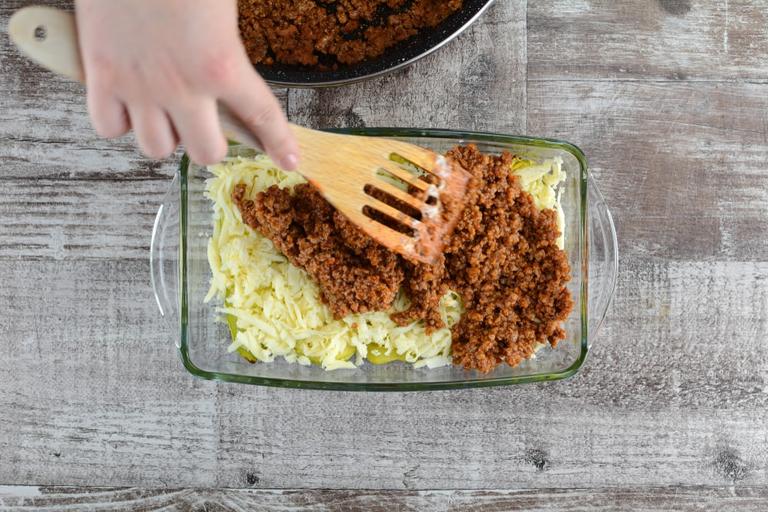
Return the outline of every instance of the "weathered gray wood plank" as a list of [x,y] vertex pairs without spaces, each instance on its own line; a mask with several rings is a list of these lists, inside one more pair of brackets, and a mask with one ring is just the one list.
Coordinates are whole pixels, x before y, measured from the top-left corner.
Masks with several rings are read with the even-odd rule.
[[171,180],[135,180],[117,182],[113,180],[91,179],[84,181],[69,179],[38,179],[0,181],[0,224],[4,225],[0,233],[0,258],[46,258],[53,259],[114,258],[117,253],[121,259],[147,259],[154,217],[166,191],[170,189]]
[[54,260],[1,259],[0,267],[3,283],[0,293],[0,335],[3,345],[3,356],[0,360],[0,408],[5,411],[0,418],[0,483],[16,483],[49,480],[52,471],[60,482],[85,481],[98,474],[102,482],[155,480],[161,486],[179,479],[209,486],[215,465],[217,438],[214,386],[187,377],[176,354],[171,326],[161,322],[149,288],[148,260]]
[[[36,68],[0,38],[0,319],[0,484],[165,486],[164,490],[27,488],[0,491],[0,507],[24,510],[136,509],[209,509],[412,510],[559,510],[766,510],[768,467],[768,351],[761,342],[768,334],[768,262],[765,242],[768,141],[764,1],[729,0],[727,20],[725,2],[531,1],[525,35],[525,0],[499,1],[479,24],[438,53],[399,73],[345,89],[281,92],[293,120],[317,126],[393,125],[482,129],[562,137],[583,146],[618,222],[623,256],[620,282],[614,306],[582,374],[566,382],[515,388],[418,394],[358,394],[276,390],[192,380],[183,370],[172,344],[175,329],[160,322],[150,290],[146,249],[152,217],[176,163],[154,164],[140,156],[129,139],[99,141],[89,127],[82,89]],[[17,6],[33,2],[11,0],[0,5],[0,26]],[[379,488],[361,493],[266,488]],[[417,489],[522,489],[521,491],[422,491]],[[175,488],[212,486],[241,488],[205,491]]]
[[529,78],[535,80],[609,79],[720,80],[754,80],[765,81],[768,77],[768,63],[765,58],[768,48],[768,35],[764,29],[768,18],[768,4],[763,0],[558,0],[543,2],[529,2],[528,29]]
[[[768,256],[768,247],[762,240],[768,220],[768,174],[764,170],[768,155],[768,85],[754,84],[583,82],[538,82],[528,90],[529,133],[565,138],[585,149],[595,177],[613,210],[618,226],[623,256],[705,260],[764,261]],[[153,215],[169,184],[167,178],[114,185],[103,175],[100,183],[81,183],[71,179],[13,180],[0,198],[0,219],[7,227],[0,235],[0,255],[46,257],[145,257]]]
[[525,28],[526,0],[503,0],[495,3],[471,28],[444,47],[410,67],[386,76],[343,88],[289,91],[288,113],[295,122],[315,127],[352,126],[385,126],[439,128],[457,128],[520,133],[525,132],[526,33]]
[[[767,353],[758,341],[768,334],[765,265],[741,264],[636,263],[624,266],[617,301],[603,337],[595,343],[593,356],[583,373],[570,381],[554,384],[481,391],[431,393],[417,397],[396,395],[328,396],[315,392],[301,397],[302,411],[288,412],[269,393],[258,402],[259,415],[250,414],[240,402],[257,397],[247,388],[227,388],[227,400],[219,400],[222,444],[218,485],[227,485],[250,472],[259,479],[258,485],[321,486],[396,488],[493,488],[625,485],[763,484],[768,457],[762,426],[765,422]],[[266,433],[249,446],[243,446],[242,431]],[[335,485],[315,479],[328,471],[337,477]]]
[[141,511],[158,510],[170,511],[223,510],[234,512],[269,511],[294,512],[379,512],[402,511],[425,512],[436,511],[459,512],[469,511],[502,512],[521,510],[532,512],[567,511],[572,512],[602,511],[621,512],[678,511],[721,512],[733,510],[741,512],[764,512],[768,491],[765,487],[726,488],[688,487],[565,489],[544,489],[537,491],[486,490],[482,491],[349,491],[329,490],[307,491],[300,490],[198,489],[73,488],[45,487],[0,488],[0,507],[9,512],[119,511],[128,509]]
[[528,126],[530,134],[563,138],[580,146],[585,151],[594,175],[614,214],[623,255],[658,259],[764,261],[768,260],[768,246],[764,242],[768,217],[768,171],[768,84],[744,84],[629,82],[531,82],[528,92]]
[[768,353],[758,341],[768,334],[766,263],[629,262],[624,266],[615,307],[583,373],[568,382],[503,389],[413,394],[362,394],[280,390],[201,382],[186,375],[174,353],[171,328],[160,323],[149,291],[147,265],[144,261],[74,260],[5,260],[0,267],[5,280],[0,295],[0,334],[4,342],[0,386],[0,483],[168,486],[419,489],[472,488],[542,488],[617,485],[765,485],[768,457],[763,428],[768,420],[766,385]]

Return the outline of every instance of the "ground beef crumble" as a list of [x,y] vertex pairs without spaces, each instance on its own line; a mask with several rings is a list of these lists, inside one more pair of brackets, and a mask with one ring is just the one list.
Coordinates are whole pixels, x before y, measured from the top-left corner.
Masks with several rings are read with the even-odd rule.
[[340,318],[350,314],[386,309],[391,305],[404,278],[400,258],[367,236],[337,211],[309,184],[295,186],[293,192],[273,186],[257,195],[256,202],[245,198],[245,184],[235,187],[233,199],[242,213],[243,221],[272,240],[278,249],[295,265],[306,270],[320,286],[322,300],[329,306],[335,317]]
[[532,355],[540,342],[555,345],[566,336],[562,326],[574,305],[566,285],[571,276],[566,253],[557,247],[558,230],[555,212],[551,210],[538,211],[528,193],[522,191],[517,178],[509,172],[514,157],[507,153],[497,156],[484,155],[473,145],[455,148],[447,154],[473,175],[465,207],[444,253],[434,265],[412,263],[380,246],[342,216],[311,185],[299,185],[291,191],[274,186],[256,196],[255,200],[245,199],[245,185],[237,186],[233,196],[245,223],[271,239],[293,264],[305,269],[320,286],[322,297],[337,318],[353,313],[389,309],[401,285],[412,302],[407,310],[392,314],[393,320],[402,325],[421,319],[429,332],[444,326],[439,313],[439,300],[450,289],[461,295],[466,310],[459,322],[452,327],[452,351],[455,364],[487,373],[503,362],[515,366]]
[[349,65],[380,56],[386,49],[417,34],[421,30],[435,26],[462,7],[463,0],[238,0],[240,32],[249,56],[254,64],[272,65],[276,63],[314,67],[320,69],[336,69],[340,65]]
[[554,210],[537,210],[529,193],[521,190],[518,179],[509,172],[512,155],[506,153],[497,158],[481,154],[474,146],[454,148],[449,154],[481,182],[474,198],[470,198],[454,233],[451,243],[446,249],[446,273],[450,288],[458,292],[464,301],[466,312],[452,330],[452,350],[454,363],[488,372],[502,362],[515,366],[532,355],[537,344],[549,342],[553,347],[566,336],[561,325],[572,309],[573,301],[565,284],[571,279],[567,254],[557,246],[558,228]]

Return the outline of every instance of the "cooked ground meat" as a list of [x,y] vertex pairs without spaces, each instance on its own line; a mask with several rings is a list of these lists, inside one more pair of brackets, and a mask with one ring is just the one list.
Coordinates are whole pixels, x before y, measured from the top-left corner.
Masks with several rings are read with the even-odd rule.
[[306,270],[320,286],[322,300],[329,306],[335,317],[340,318],[349,314],[388,309],[393,301],[404,277],[399,257],[367,236],[337,211],[309,184],[295,186],[292,192],[273,186],[258,195],[255,202],[245,198],[245,184],[235,187],[233,199],[242,213],[244,222],[272,240],[278,249],[295,265]]
[[497,156],[484,155],[473,145],[451,149],[448,155],[472,175],[465,206],[443,255],[433,266],[412,263],[380,246],[330,206],[315,189],[308,185],[296,186],[293,191],[273,187],[261,193],[253,201],[244,198],[245,186],[237,187],[234,198],[246,223],[271,239],[293,264],[305,269],[320,285],[323,299],[337,317],[374,310],[389,309],[401,285],[412,301],[408,310],[392,314],[393,320],[402,325],[421,319],[429,332],[444,326],[439,313],[439,299],[450,289],[460,294],[466,311],[458,323],[452,327],[452,351],[455,364],[487,373],[503,362],[513,367],[531,356],[540,342],[554,346],[566,336],[562,326],[574,304],[566,285],[570,278],[570,270],[566,254],[555,244],[559,233],[554,210],[537,210],[531,196],[521,189],[517,178],[509,172],[514,157],[507,153]]
[[450,288],[461,294],[466,311],[459,322],[452,328],[452,351],[454,363],[488,372],[502,362],[515,366],[532,355],[537,344],[549,342],[553,346],[566,337],[561,323],[566,320],[574,304],[566,285],[570,278],[570,269],[566,253],[557,247],[556,239],[559,235],[555,211],[551,210],[538,211],[530,194],[521,190],[518,179],[508,171],[513,157],[508,153],[495,157],[481,154],[474,146],[454,148],[449,154],[481,182],[474,198],[469,200],[446,251],[446,276]]
[[340,65],[349,65],[380,56],[386,49],[417,34],[422,29],[434,27],[462,6],[463,0],[239,0],[239,28],[247,51],[253,63],[269,65],[276,63],[314,67],[318,69],[336,69]]

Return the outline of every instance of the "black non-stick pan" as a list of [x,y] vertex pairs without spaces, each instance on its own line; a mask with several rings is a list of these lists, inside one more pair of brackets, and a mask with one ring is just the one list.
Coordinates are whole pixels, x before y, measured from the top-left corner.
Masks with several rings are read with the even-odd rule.
[[404,67],[436,50],[457,36],[471,24],[489,7],[493,0],[464,0],[462,8],[450,16],[435,28],[422,30],[419,34],[390,48],[380,57],[350,66],[341,67],[337,70],[329,71],[319,71],[298,67],[275,64],[271,66],[256,65],[257,69],[268,83],[278,86],[305,87],[320,87],[341,85],[360,81]]

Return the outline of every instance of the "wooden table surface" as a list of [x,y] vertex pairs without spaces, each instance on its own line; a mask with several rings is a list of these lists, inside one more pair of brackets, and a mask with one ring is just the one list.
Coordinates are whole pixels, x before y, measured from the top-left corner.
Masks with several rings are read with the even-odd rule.
[[116,141],[99,140],[89,125],[82,88],[45,72],[19,55],[4,35],[8,15],[27,1],[0,2],[0,341],[0,509],[21,510],[155,510],[511,510],[768,510],[768,15],[768,0],[499,0],[466,34],[409,68],[359,85],[334,89],[278,91],[291,120],[313,126],[407,126],[461,128],[564,138],[582,147],[617,222],[621,255],[619,285],[609,316],[582,372],[568,381],[506,388],[408,394],[352,393],[283,390],[199,381],[183,371],[170,331],[160,320],[149,284],[149,241],[154,215],[177,164],[143,159],[129,136]]

